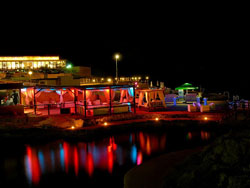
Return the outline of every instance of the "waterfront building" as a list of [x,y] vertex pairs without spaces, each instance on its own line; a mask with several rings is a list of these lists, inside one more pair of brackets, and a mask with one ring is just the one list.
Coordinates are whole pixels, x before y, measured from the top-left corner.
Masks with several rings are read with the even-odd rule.
[[6,71],[15,70],[13,71],[22,70],[37,70],[43,68],[53,69],[62,68],[66,67],[66,60],[60,59],[60,57],[58,56],[4,56],[6,57],[0,56],[0,71]]
[[41,115],[69,114],[71,113],[86,116],[107,115],[119,113],[126,113],[134,111],[135,113],[135,100],[134,96],[135,90],[134,86],[126,85],[103,85],[81,86],[23,86],[23,84],[9,83],[0,83],[0,97],[1,101],[0,108],[0,114],[10,114],[14,115],[18,112],[19,114],[26,113],[31,113]]

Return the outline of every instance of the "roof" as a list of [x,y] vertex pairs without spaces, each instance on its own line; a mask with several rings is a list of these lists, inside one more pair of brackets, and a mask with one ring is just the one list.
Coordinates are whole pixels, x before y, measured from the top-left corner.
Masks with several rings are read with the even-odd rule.
[[93,85],[77,86],[56,86],[38,85],[39,86],[35,86],[35,88],[59,88],[57,89],[64,88],[72,88],[85,89],[89,90],[102,89],[109,89],[110,86],[112,88],[110,89],[122,88],[126,88],[135,87],[132,85]]
[[165,91],[162,89],[137,89],[136,91],[150,92],[161,91]]
[[184,83],[184,84],[180,86],[175,88],[175,90],[191,90],[198,89],[198,87],[191,86],[193,85],[189,83]]

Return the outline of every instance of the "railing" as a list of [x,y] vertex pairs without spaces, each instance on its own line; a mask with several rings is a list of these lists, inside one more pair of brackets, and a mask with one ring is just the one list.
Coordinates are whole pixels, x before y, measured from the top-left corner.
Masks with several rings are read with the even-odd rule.
[[132,112],[131,109],[132,104],[130,103],[121,103],[117,104],[114,103],[105,105],[86,105],[86,110],[84,105],[82,104],[77,103],[73,102],[67,102],[63,103],[48,103],[44,104],[26,105],[26,108],[32,109],[33,113],[43,115],[64,114],[68,114],[72,113],[82,115],[86,117],[87,116],[110,115],[113,114]]

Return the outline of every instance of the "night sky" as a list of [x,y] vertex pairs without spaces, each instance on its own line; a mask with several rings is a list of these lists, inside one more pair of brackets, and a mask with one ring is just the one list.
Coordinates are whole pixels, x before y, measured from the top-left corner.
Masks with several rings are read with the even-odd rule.
[[0,56],[11,55],[60,55],[61,57],[71,61],[74,65],[91,66],[93,75],[102,76],[115,76],[115,62],[111,56],[116,52],[122,53],[122,60],[118,63],[119,76],[148,75],[154,80],[164,81],[166,86],[174,88],[186,82],[189,82],[196,86],[204,87],[208,91],[216,91],[218,92],[229,91],[233,94],[238,94],[243,97],[248,98],[248,91],[250,90],[248,62],[249,64],[249,38],[248,25],[243,17],[225,13],[218,14],[213,11],[208,11],[202,15],[202,11],[197,13],[191,12],[168,14],[160,13],[156,15],[148,14],[140,14],[137,16],[124,17],[121,19],[114,15],[107,18],[100,16],[96,19],[89,19],[93,15],[84,16],[79,13],[58,15],[49,13],[45,16],[36,17],[35,21],[30,19],[33,12],[29,14],[3,22],[6,29],[1,29],[0,34]]

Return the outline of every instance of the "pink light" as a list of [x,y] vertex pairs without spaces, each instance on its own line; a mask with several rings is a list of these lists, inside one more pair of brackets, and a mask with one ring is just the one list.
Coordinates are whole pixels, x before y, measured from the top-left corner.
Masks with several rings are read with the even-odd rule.
[[137,157],[137,165],[140,165],[142,163],[143,157],[142,153],[143,152],[139,151]]

